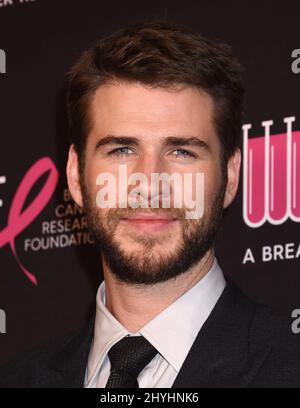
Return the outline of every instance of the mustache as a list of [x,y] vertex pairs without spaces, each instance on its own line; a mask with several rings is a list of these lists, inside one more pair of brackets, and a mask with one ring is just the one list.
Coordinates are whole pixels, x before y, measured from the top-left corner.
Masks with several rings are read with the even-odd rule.
[[153,209],[142,208],[114,208],[106,209],[105,214],[101,213],[101,218],[108,218],[113,219],[111,218],[119,219],[130,216],[137,216],[141,214],[146,214],[150,216],[165,217],[175,218],[179,220],[184,220],[186,213],[184,209],[170,208],[161,208]]

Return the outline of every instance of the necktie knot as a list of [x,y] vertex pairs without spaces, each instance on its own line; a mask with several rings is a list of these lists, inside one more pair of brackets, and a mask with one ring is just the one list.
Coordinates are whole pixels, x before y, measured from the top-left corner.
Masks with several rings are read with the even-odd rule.
[[157,353],[157,350],[142,336],[127,336],[122,339],[109,350],[108,355],[111,365],[111,371],[110,376],[106,385],[106,388],[126,387],[137,388],[138,386],[137,377],[142,370],[154,357]]

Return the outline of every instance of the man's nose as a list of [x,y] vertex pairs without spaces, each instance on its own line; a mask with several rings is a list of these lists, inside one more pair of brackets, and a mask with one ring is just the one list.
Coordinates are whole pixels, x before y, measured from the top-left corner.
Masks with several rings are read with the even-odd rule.
[[139,159],[134,167],[133,172],[144,175],[138,179],[141,180],[139,184],[139,189],[141,193],[141,199],[148,200],[149,204],[151,199],[154,200],[161,200],[163,192],[162,185],[161,181],[159,184],[151,182],[152,178],[154,179],[154,174],[159,174],[167,172],[167,167],[161,155],[155,152],[147,152],[142,155]]

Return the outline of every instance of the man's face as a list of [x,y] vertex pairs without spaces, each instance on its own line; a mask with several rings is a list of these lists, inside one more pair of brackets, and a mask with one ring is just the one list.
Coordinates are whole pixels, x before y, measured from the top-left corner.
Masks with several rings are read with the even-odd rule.
[[[180,275],[201,260],[214,241],[215,235],[221,220],[223,208],[231,198],[225,197],[226,183],[225,175],[222,174],[220,145],[213,123],[213,100],[207,93],[188,87],[171,91],[161,88],[151,89],[137,83],[125,84],[108,84],[99,88],[92,101],[90,112],[92,128],[87,138],[84,167],[81,179],[80,194],[76,201],[84,206],[89,225],[101,249],[103,257],[116,277],[125,282],[151,284],[161,282]],[[158,208],[151,208],[151,174],[164,172],[168,174],[179,173],[182,177],[184,188],[184,174],[192,173],[192,198],[196,199],[196,173],[204,173],[204,215],[198,219],[186,219],[186,206],[176,209],[174,205],[174,188],[170,190],[171,208],[162,208],[161,200]],[[143,173],[149,180],[147,187],[143,187],[143,196],[149,198],[149,208],[119,208],[119,165],[127,165],[127,177],[134,173]],[[105,171],[113,175],[116,181],[117,208],[100,208],[96,203],[96,198],[99,187],[96,183],[97,176]],[[73,151],[69,157],[69,165],[76,173],[76,155]],[[190,138],[198,139],[200,143],[187,143]],[[69,175],[69,184],[72,193],[72,182]],[[128,186],[128,193],[136,186]],[[113,139],[127,137],[122,141]]]

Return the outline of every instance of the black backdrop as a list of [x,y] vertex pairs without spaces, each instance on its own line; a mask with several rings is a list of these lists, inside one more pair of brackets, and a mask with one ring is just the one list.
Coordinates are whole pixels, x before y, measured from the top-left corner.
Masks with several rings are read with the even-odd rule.
[[[300,32],[299,28],[300,6],[298,1],[275,2],[231,1],[138,1],[62,0],[8,1],[0,0],[0,48],[6,53],[6,74],[0,74],[0,198],[2,202],[0,209],[0,307],[6,314],[6,332],[0,335],[0,363],[5,361],[24,351],[81,325],[85,319],[101,279],[99,251],[90,244],[82,215],[76,212],[66,193],[65,167],[68,147],[64,106],[64,74],[83,49],[96,39],[130,23],[147,19],[162,18],[187,24],[207,36],[222,39],[230,43],[244,66],[247,95],[246,100],[246,123],[251,123],[250,137],[265,137],[261,121],[272,120],[271,135],[286,133],[286,127],[283,121],[285,117],[294,116],[293,131],[300,130],[300,74],[292,72],[292,50],[300,48]],[[238,196],[225,218],[217,248],[217,255],[225,274],[233,279],[244,292],[259,302],[272,305],[276,309],[290,315],[292,310],[300,307],[299,247],[299,222],[288,219],[276,226],[268,221],[258,228],[248,227],[243,216],[243,181],[242,176]],[[262,262],[262,246],[284,245],[289,242],[294,249],[293,257]],[[23,210],[18,212],[13,204],[15,194],[24,192],[24,185],[19,186],[27,173],[28,194],[24,194]],[[252,250],[256,262],[242,262],[248,247]],[[20,215],[27,206],[34,214],[27,221]],[[32,181],[33,174],[37,176],[37,166],[44,163],[46,168],[40,167],[41,175],[36,182]],[[33,205],[34,201],[42,206],[38,211]],[[46,171],[48,163],[52,165],[52,172]],[[23,202],[19,194],[17,204]],[[25,269],[33,275],[27,277]],[[56,183],[56,168],[59,175]],[[64,221],[65,230],[60,230]]]

